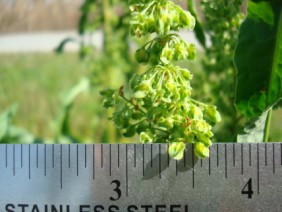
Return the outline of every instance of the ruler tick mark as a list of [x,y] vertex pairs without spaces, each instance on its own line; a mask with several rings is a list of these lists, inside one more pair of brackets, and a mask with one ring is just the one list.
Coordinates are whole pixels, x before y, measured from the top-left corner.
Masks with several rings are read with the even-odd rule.
[[259,167],[259,145],[257,142],[257,194],[259,194],[260,182]]
[[109,144],[109,174],[111,177],[111,144]]
[[227,178],[227,152],[226,147],[227,149],[226,144],[224,144],[225,158],[225,178]]
[[184,159],[183,157],[184,163],[184,167],[186,167],[186,151],[184,151]]
[[71,157],[70,144],[68,144],[68,166],[70,169],[71,161]]
[[76,163],[77,173],[77,177],[79,174],[79,157],[78,144],[76,146],[76,157],[77,155],[76,159],[77,159],[76,161],[77,165]]
[[193,189],[195,185],[194,178],[194,144],[192,144],[192,155],[191,153],[192,157],[192,181]]
[[219,166],[219,149],[218,144],[216,144],[216,148],[217,156],[217,166]]
[[85,143],[84,153],[85,151],[85,169],[87,166],[87,145]]
[[118,154],[117,152],[118,156],[118,168],[120,165],[120,157],[119,152],[120,154],[120,147],[118,143]]
[[29,145],[28,154],[29,168],[29,179],[31,179],[31,169],[30,164],[31,166],[30,161],[30,143]]
[[52,166],[54,169],[54,144],[52,144]]
[[235,164],[236,158],[236,154],[235,156],[236,153],[235,148],[235,144],[233,142],[233,166],[237,165]]
[[21,158],[21,169],[23,166],[23,145],[22,144],[20,145],[21,149],[21,156],[20,154]]
[[152,168],[153,164],[153,145],[151,143],[150,148],[151,151],[150,152],[151,154],[150,153],[151,159],[150,161],[151,165]]
[[243,176],[244,170],[243,157],[243,145],[241,142],[241,173]]
[[125,148],[126,146],[126,196],[128,196],[128,145],[126,144]]
[[63,159],[62,154],[63,154],[62,149],[62,143],[60,146],[60,187],[62,190],[63,186],[63,182],[62,177],[63,179],[62,174],[63,176],[62,167],[62,157]]
[[8,146],[6,143],[5,148],[5,165],[7,169],[8,166]]
[[145,146],[143,144],[142,146],[142,159],[143,167],[142,165],[143,169],[143,177],[145,174],[145,160],[144,162],[145,158],[144,155],[145,157],[145,148],[144,150]]
[[[211,154],[208,159],[209,161],[209,175],[211,175]],[[210,146],[209,148],[209,153],[210,151]]]
[[252,155],[251,157],[252,152],[251,148],[251,144],[249,142],[249,166],[252,166]]
[[169,148],[169,144],[167,144],[167,152],[166,150],[167,154],[167,167],[171,166],[170,165],[170,157],[168,152]]
[[275,174],[275,145],[273,142],[272,146],[273,144],[273,174]]
[[92,153],[92,157],[93,169],[93,179],[95,179],[95,144],[93,144],[93,148],[92,151],[93,149]]
[[134,144],[134,167],[136,167],[136,144]]
[[38,143],[36,146],[36,166],[38,169],[38,156],[39,158],[38,153]]
[[265,143],[265,166],[267,166],[267,143]]
[[47,173],[46,168],[46,144],[44,144],[44,176],[46,176],[46,171]]
[[101,155],[100,153],[101,157],[101,168],[103,168],[103,144],[101,144],[100,147],[101,147],[100,149],[101,151]]
[[13,144],[13,176],[15,176],[15,144]]
[[161,145],[160,144],[158,145],[159,149],[159,179],[161,179]]
[[175,173],[177,177],[178,174],[178,162],[179,161],[175,160],[176,172]]
[[281,160],[280,163],[282,166],[282,143],[280,143],[280,156]]

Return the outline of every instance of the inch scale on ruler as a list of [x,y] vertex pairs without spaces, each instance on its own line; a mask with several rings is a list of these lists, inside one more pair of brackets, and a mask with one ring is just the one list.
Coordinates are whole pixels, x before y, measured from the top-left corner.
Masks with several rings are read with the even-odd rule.
[[180,162],[169,158],[166,144],[143,145],[139,144],[103,144],[85,145],[81,144],[59,145],[32,144],[28,145],[0,144],[0,212],[127,212],[177,212],[200,211],[282,211],[282,143],[261,143],[259,144],[214,144],[210,149],[210,158],[204,159],[197,159],[193,153],[193,145],[187,145],[184,157]]

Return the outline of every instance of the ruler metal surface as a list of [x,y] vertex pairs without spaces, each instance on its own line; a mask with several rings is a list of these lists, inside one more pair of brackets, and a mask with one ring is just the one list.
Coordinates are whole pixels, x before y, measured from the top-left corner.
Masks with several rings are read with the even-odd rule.
[[193,154],[193,145],[187,145],[183,160],[177,161],[168,157],[166,144],[141,145],[137,144],[88,144],[54,145],[34,144],[28,145],[0,144],[0,212],[130,212],[177,212],[200,211],[282,211],[282,143],[238,144],[222,144],[214,144],[210,149],[210,158],[199,160]]

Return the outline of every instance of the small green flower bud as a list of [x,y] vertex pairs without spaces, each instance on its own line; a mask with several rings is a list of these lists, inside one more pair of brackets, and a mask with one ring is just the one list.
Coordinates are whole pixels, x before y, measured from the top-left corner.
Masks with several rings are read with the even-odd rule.
[[168,117],[168,118],[161,117],[158,121],[158,125],[161,127],[163,127],[167,129],[172,129],[173,127],[173,119]]
[[149,56],[146,51],[145,48],[141,48],[137,50],[135,54],[135,58],[138,63],[147,63],[149,60]]
[[138,99],[142,99],[143,98],[147,95],[151,88],[150,82],[147,80],[145,81],[144,81],[138,85],[134,87],[133,92],[134,90],[134,97]]
[[171,80],[170,80],[166,82],[165,86],[168,90],[170,92],[174,92],[175,91],[177,87],[175,82]]
[[205,158],[209,157],[209,148],[207,148],[204,144],[200,142],[196,142],[195,145],[194,152],[197,157],[201,158]]
[[186,48],[186,49],[188,53],[187,59],[193,60],[194,58],[195,60],[196,54],[196,49],[195,45],[191,44],[188,44]]
[[186,69],[180,69],[180,71],[183,77],[187,80],[191,80],[193,76],[194,75],[191,75],[190,71]]
[[166,64],[168,64],[173,58],[173,53],[172,49],[167,46],[165,48],[164,47],[160,56],[161,61]]
[[207,147],[210,147],[212,144],[211,140],[209,139],[210,138],[205,135],[201,134],[198,136],[198,141],[202,143]]
[[192,117],[195,119],[201,119],[203,118],[203,114],[201,109],[195,105],[191,105],[190,112],[189,110],[189,115],[187,116]]
[[202,133],[204,134],[208,132],[211,128],[211,127],[206,121],[202,120],[193,120],[193,121],[190,127],[191,130],[197,133]]
[[185,148],[185,144],[182,142],[175,142],[171,144],[170,143],[169,149],[168,151],[170,156],[176,160],[179,160],[183,158]]
[[190,12],[186,11],[181,11],[180,14],[180,20],[181,24],[185,30],[186,29],[193,30],[195,26],[196,22],[194,17],[192,16]]
[[153,141],[154,135],[148,130],[145,132],[141,132],[140,136],[140,140],[143,144],[146,143],[152,143]]
[[175,53],[174,54],[174,59],[177,60],[182,60],[187,57],[187,52],[185,47],[181,41],[181,43],[179,42],[175,44],[174,49]]
[[204,118],[208,121],[213,124],[217,123],[221,121],[221,117],[219,113],[216,109],[216,106],[208,105],[205,107],[204,114]]

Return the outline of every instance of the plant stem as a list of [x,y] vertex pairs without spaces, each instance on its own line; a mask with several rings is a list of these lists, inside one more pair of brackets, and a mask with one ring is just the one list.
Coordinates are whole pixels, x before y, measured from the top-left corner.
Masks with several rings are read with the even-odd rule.
[[265,125],[264,134],[263,142],[268,142],[269,137],[269,133],[271,120],[272,113],[272,109],[273,108],[269,109]]

